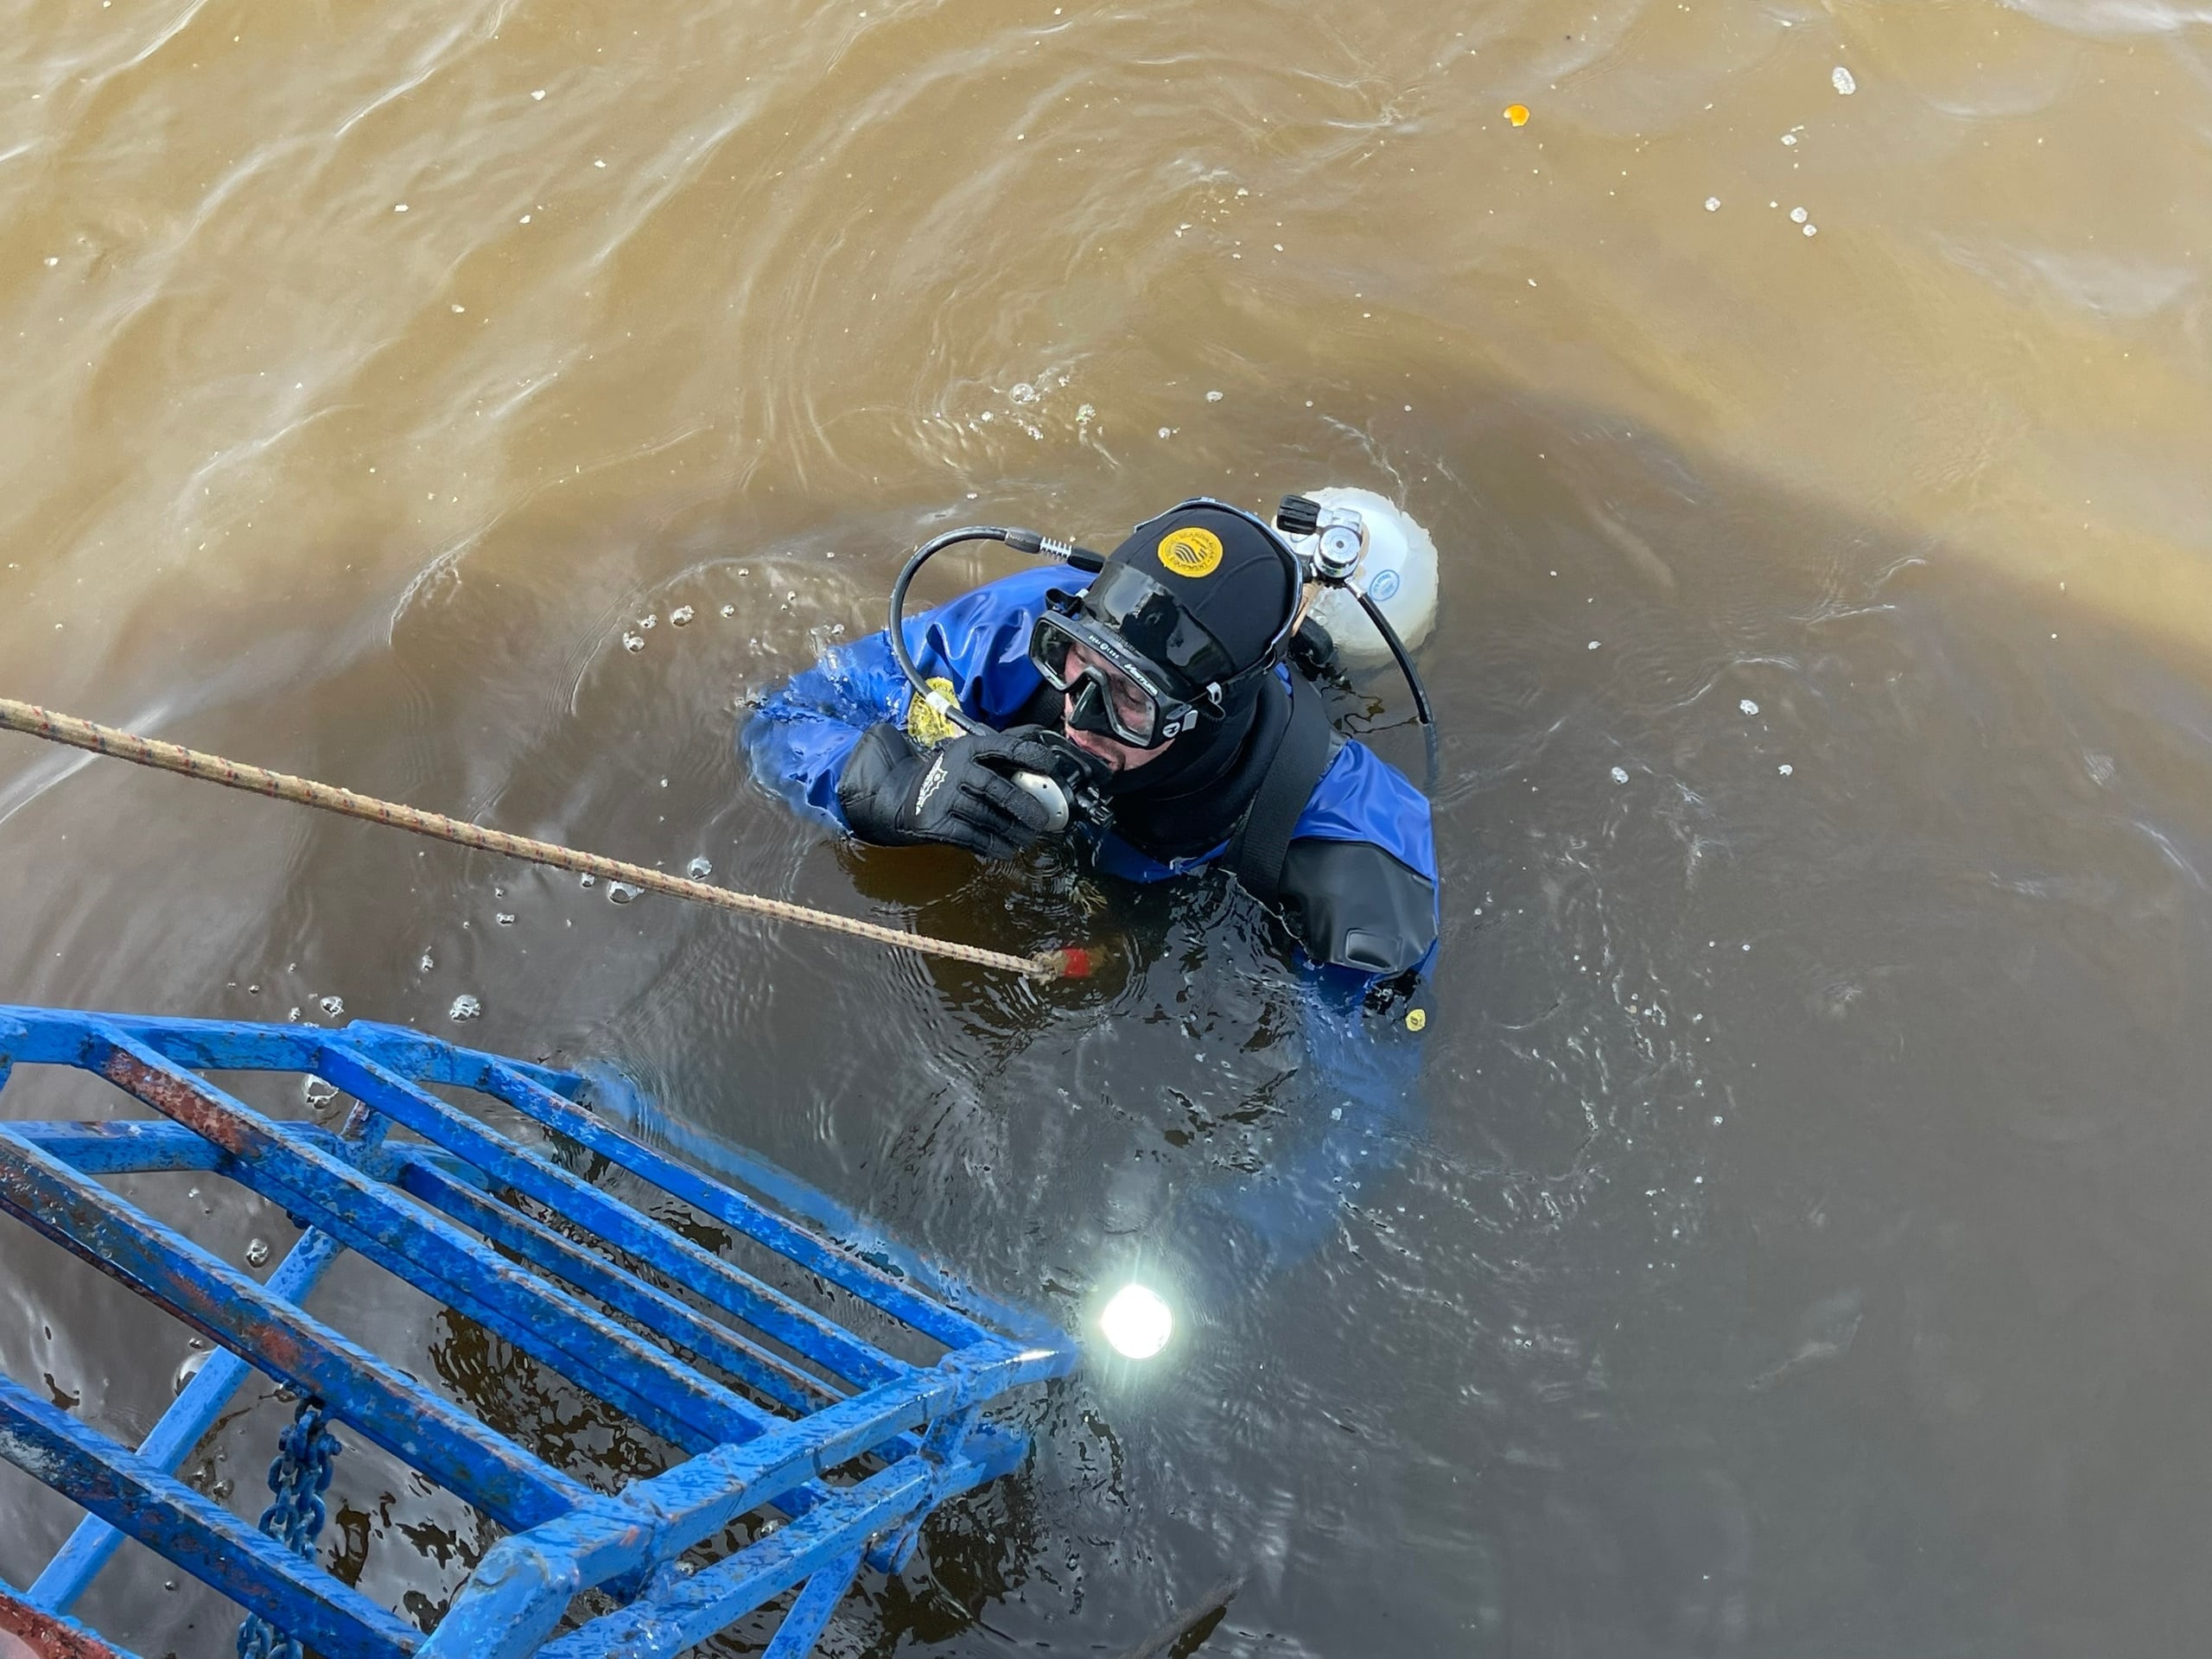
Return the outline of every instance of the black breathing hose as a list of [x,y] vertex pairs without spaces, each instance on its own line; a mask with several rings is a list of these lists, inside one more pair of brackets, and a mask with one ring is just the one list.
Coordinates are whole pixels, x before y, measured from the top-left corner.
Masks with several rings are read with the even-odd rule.
[[1361,607],[1382,636],[1395,659],[1412,694],[1424,732],[1427,772],[1423,792],[1433,796],[1439,778],[1440,759],[1435,724],[1426,688],[1402,641],[1377,602],[1363,588],[1356,593]]
[[[942,533],[910,554],[894,581],[889,599],[887,632],[893,656],[916,697],[957,731],[979,736],[992,729],[962,709],[957,696],[946,696],[925,680],[909,648],[904,633],[906,599],[913,577],[930,558],[950,547],[969,541],[996,541],[1025,554],[1046,554],[1091,571],[1103,567],[1103,559],[1093,552],[1049,538],[1034,531],[995,526],[969,526]],[[1046,738],[1046,747],[1058,750],[1066,762],[1041,772],[1014,770],[1011,780],[1045,805],[1052,833],[1058,833],[1077,813],[1101,829],[1111,823],[1112,810],[1091,773],[1100,764],[1064,738]]]
[[1363,588],[1356,593],[1360,605],[1381,634],[1402,672],[1414,697],[1419,719],[1425,725],[1433,728],[1434,722],[1431,706],[1423,683],[1402,639],[1376,601]]
[[905,562],[893,586],[888,604],[887,635],[894,658],[917,696],[924,697],[928,706],[960,729],[973,734],[986,728],[960,709],[957,698],[943,698],[931,689],[914,661],[904,635],[906,597],[912,578],[930,558],[950,547],[969,541],[995,541],[1012,543],[1020,532],[996,526],[967,526],[941,535],[921,546]]

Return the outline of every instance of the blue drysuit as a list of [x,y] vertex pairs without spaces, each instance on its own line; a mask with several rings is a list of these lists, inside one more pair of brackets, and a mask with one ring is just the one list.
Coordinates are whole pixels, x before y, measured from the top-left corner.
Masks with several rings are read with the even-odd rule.
[[[1201,1195],[1202,1206],[1239,1223],[1277,1263],[1305,1255],[1332,1229],[1337,1205],[1361,1166],[1404,1136],[1413,1111],[1419,1052],[1393,1014],[1389,1033],[1372,1029],[1379,1016],[1363,1013],[1366,994],[1383,975],[1360,969],[1357,951],[1336,954],[1309,929],[1306,998],[1308,1148],[1255,1179]],[[819,662],[769,692],[744,726],[741,740],[755,779],[803,814],[838,830],[849,830],[836,798],[842,768],[868,725],[886,721],[925,741],[911,690],[882,632],[826,652]],[[1436,863],[1428,801],[1401,774],[1357,741],[1344,742],[1314,788],[1293,831],[1293,852],[1322,850],[1306,867],[1327,868],[1330,852],[1342,852],[1352,915],[1380,871],[1398,914],[1396,969],[1422,970],[1433,958],[1437,921]],[[1057,565],[1018,572],[906,620],[906,642],[924,677],[947,683],[965,713],[997,729],[1014,722],[1044,683],[1027,652],[1033,626],[1050,589],[1078,593],[1091,579],[1088,573]],[[1091,859],[1100,872],[1143,882],[1160,880],[1216,861],[1229,842],[1195,857],[1161,862],[1109,830],[1090,833]],[[1340,915],[1328,927],[1341,940],[1347,925]]]

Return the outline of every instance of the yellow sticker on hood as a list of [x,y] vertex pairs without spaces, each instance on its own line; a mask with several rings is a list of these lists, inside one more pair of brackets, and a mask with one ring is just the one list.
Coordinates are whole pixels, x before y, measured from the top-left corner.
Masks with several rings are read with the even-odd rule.
[[1157,553],[1161,564],[1172,574],[1190,578],[1204,577],[1217,569],[1224,556],[1224,544],[1213,532],[1200,527],[1191,526],[1173,531],[1158,543]]

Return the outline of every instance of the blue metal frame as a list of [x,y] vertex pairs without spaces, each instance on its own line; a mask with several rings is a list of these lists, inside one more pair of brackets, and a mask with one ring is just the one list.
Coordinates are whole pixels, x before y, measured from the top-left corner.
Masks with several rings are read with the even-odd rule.
[[[130,1450],[0,1375],[0,1453],[91,1512],[20,1600],[0,1587],[0,1629],[43,1634],[45,1651],[111,1651],[67,1615],[127,1535],[330,1659],[594,1659],[673,1655],[796,1588],[768,1653],[786,1659],[808,1653],[862,1566],[896,1571],[937,1504],[1016,1467],[1029,1449],[1026,1433],[978,1421],[1007,1391],[1071,1371],[1074,1344],[1033,1317],[982,1301],[870,1237],[865,1257],[832,1240],[842,1216],[784,1177],[747,1180],[779,1209],[659,1154],[581,1105],[586,1078],[453,1046],[406,1028],[358,1022],[340,1031],[0,1007],[0,1090],[16,1065],[68,1065],[99,1075],[162,1116],[154,1121],[0,1123],[0,1209],[151,1300],[217,1345],[214,1353],[139,1447]],[[251,1370],[327,1405],[331,1415],[506,1528],[428,1637],[174,1478]],[[490,1330],[687,1453],[665,1473],[598,1495],[315,1319],[303,1305],[332,1261],[351,1249]],[[432,1091],[465,1088],[503,1103],[543,1135],[577,1144],[782,1259],[779,1279],[839,1293],[901,1327],[901,1358],[827,1311],[704,1249]],[[194,1170],[227,1177],[282,1207],[305,1230],[265,1283],[229,1265],[111,1191],[100,1176]],[[339,1132],[259,1114],[199,1073],[229,1071],[311,1073],[358,1102]],[[759,1522],[751,1544],[694,1573],[679,1558],[748,1515]],[[562,1632],[574,1595],[595,1587],[621,1605]]]

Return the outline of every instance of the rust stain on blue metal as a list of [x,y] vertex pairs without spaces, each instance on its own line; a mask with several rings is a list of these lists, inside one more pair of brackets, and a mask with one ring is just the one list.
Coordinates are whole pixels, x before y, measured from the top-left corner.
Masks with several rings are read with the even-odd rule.
[[[989,1321],[879,1269],[825,1235],[832,1218],[797,1217],[662,1155],[591,1116],[577,1077],[456,1046],[404,1028],[358,1023],[340,1031],[0,1007],[0,1089],[21,1065],[69,1065],[102,1076],[168,1121],[0,1124],[0,1207],[221,1345],[140,1448],[125,1447],[0,1376],[0,1455],[80,1503],[89,1516],[22,1599],[0,1588],[0,1630],[56,1659],[129,1659],[67,1615],[123,1535],[135,1538],[330,1659],[590,1659],[676,1652],[798,1587],[771,1652],[791,1659],[809,1649],[857,1573],[901,1560],[937,1503],[1019,1466],[1028,1438],[985,1415],[1007,1393],[1071,1371],[1074,1344],[1028,1315]],[[174,1478],[174,1468],[227,1404],[251,1367],[322,1402],[331,1418],[509,1527],[428,1637]],[[508,1339],[692,1455],[613,1496],[597,1495],[315,1319],[301,1306],[331,1260],[349,1249]],[[904,1326],[932,1363],[891,1355],[819,1307],[764,1281],[431,1092],[429,1084],[474,1089],[709,1217]],[[101,1176],[156,1171],[212,1172],[276,1202],[309,1229],[264,1284],[232,1268],[104,1186]],[[361,1101],[342,1133],[267,1118],[197,1074],[200,1070],[308,1071]],[[677,1559],[749,1513],[791,1517],[695,1575]],[[550,1641],[576,1592],[595,1586],[622,1605]],[[509,1199],[550,1206],[569,1230],[556,1233]],[[384,1145],[393,1122],[428,1144]]]
[[129,1656],[86,1628],[68,1618],[44,1611],[0,1588],[0,1630],[16,1637],[47,1659],[130,1659]]

